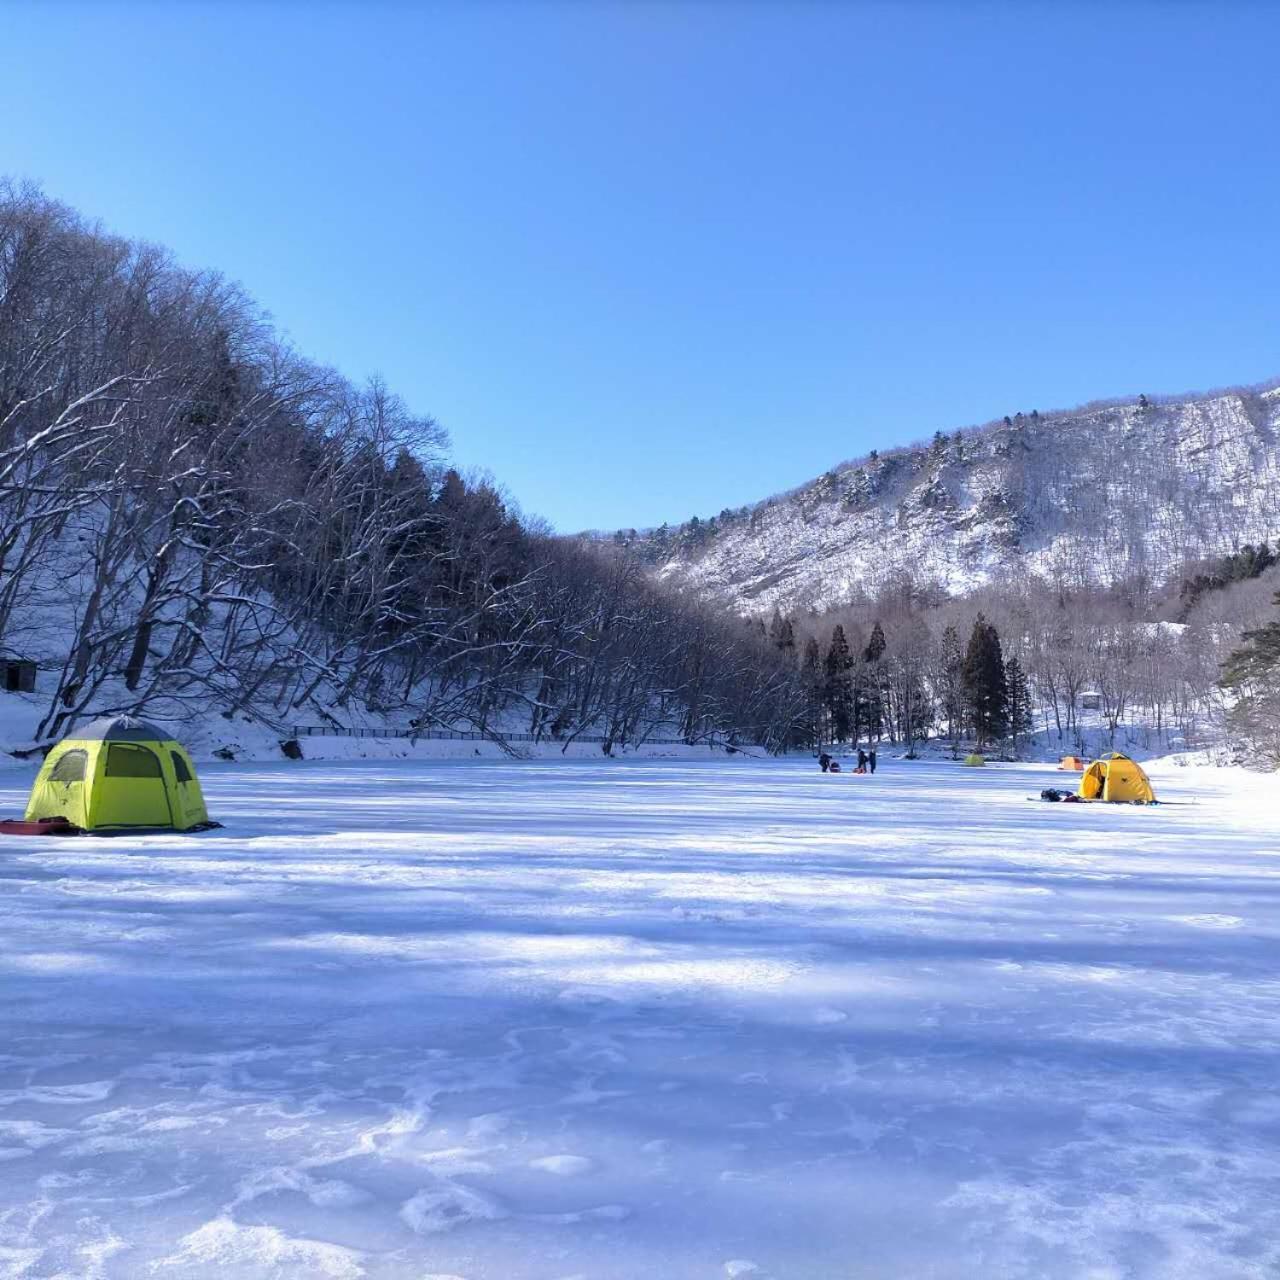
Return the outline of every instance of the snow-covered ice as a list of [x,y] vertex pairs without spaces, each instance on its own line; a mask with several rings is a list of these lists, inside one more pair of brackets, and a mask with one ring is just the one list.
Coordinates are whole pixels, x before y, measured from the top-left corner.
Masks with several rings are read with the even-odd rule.
[[[1064,778],[1043,767],[886,763],[874,778],[821,775],[810,761],[405,762],[203,766],[210,811],[228,825],[207,835],[4,841],[0,861],[0,1277],[451,1277],[463,1280],[1026,1278],[1241,1280],[1278,1274],[1280,1245],[1280,786],[1226,771],[1170,769],[1154,778],[1168,805],[1152,809],[1029,804],[1025,797]],[[0,807],[19,810],[28,778],[8,772]]]

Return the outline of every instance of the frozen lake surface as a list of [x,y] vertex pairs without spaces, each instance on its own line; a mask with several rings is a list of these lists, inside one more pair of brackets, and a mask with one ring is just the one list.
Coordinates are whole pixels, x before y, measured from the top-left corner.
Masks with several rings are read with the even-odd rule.
[[[1029,804],[1025,797],[1065,777],[1044,768],[885,763],[876,778],[822,776],[810,761],[596,762],[205,766],[209,810],[227,829],[195,837],[4,841],[0,846],[0,1277],[403,1277],[412,1280],[936,1280],[942,1278],[1274,1280],[1280,1261],[1280,787],[1277,782],[1199,770],[1156,776],[1167,806],[1151,809]],[[26,775],[7,774],[0,809],[14,813],[25,800]]]

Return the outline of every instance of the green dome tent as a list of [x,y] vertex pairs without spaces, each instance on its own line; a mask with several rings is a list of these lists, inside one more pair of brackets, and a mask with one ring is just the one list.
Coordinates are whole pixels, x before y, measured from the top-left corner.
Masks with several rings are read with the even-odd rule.
[[61,820],[77,829],[90,832],[150,829],[189,831],[212,827],[191,757],[172,736],[146,721],[127,716],[99,718],[72,732],[51,750],[33,786],[23,825]]

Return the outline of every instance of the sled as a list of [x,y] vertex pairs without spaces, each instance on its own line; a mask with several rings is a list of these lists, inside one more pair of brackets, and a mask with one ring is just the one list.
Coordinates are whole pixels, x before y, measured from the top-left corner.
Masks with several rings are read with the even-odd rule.
[[0,835],[69,836],[84,834],[81,828],[71,823],[63,816],[54,818],[33,820],[19,819],[10,819],[0,820]]
[[[64,817],[34,820],[18,819],[0,820],[0,836],[74,836],[89,835],[103,837],[134,835],[176,834],[173,827],[103,827],[88,831],[70,822]],[[215,821],[208,821],[191,826],[178,834],[190,834],[222,828],[223,824]]]

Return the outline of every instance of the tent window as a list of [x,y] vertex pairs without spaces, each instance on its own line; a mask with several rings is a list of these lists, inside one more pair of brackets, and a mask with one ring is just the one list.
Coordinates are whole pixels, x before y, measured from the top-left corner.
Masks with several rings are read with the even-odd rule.
[[66,783],[84,781],[87,762],[87,751],[79,749],[73,749],[62,754],[55,763],[49,775],[50,781]]
[[106,777],[151,778],[162,778],[159,758],[148,748],[112,743],[108,749],[106,772]]
[[182,756],[176,752],[171,752],[172,761],[177,782],[184,783],[192,781],[193,777]]

